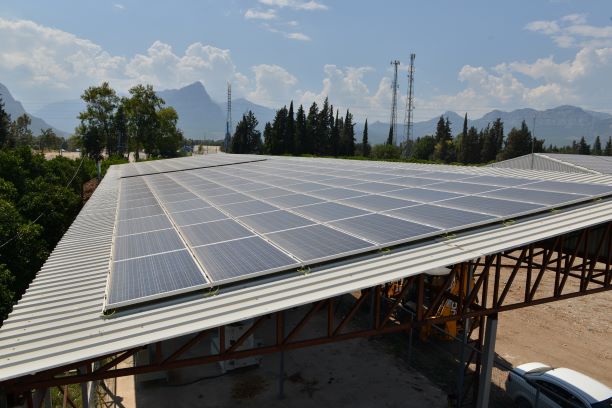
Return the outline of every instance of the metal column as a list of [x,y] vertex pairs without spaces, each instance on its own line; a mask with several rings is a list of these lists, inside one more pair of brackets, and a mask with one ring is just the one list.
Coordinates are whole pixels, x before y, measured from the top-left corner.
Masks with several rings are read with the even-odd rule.
[[476,408],[488,408],[489,402],[491,383],[491,379],[493,366],[495,347],[498,318],[497,314],[493,314],[487,318],[485,333],[485,340],[482,364],[480,375],[477,403]]

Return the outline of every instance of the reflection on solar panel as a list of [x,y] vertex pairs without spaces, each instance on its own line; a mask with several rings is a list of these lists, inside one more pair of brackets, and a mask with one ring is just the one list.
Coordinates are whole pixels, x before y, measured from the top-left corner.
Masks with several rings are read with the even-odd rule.
[[[176,159],[127,165],[120,185],[112,265],[105,308],[111,308],[232,282],[345,257],[426,238],[612,194],[612,187],[607,186],[488,175],[467,170],[452,172],[443,167],[385,163],[275,157],[264,160],[253,156],[218,155],[210,158]],[[155,173],[138,177],[133,175]]]

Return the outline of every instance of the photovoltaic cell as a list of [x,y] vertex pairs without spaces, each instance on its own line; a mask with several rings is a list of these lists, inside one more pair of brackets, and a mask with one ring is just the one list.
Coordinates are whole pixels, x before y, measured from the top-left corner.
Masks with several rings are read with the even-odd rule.
[[240,218],[240,221],[246,224],[258,233],[262,234],[314,224],[312,221],[289,212],[280,210]]
[[132,258],[145,256],[163,252],[173,251],[179,249],[185,248],[177,233],[174,229],[170,229],[120,237],[116,237],[114,245],[115,250],[113,260],[116,261]]
[[233,193],[231,194],[223,195],[221,196],[207,197],[207,200],[212,203],[218,205],[225,205],[249,201],[253,199],[245,194],[237,193]]
[[545,208],[544,206],[528,203],[523,203],[515,201],[473,196],[465,196],[454,199],[443,201],[438,204],[444,207],[454,208],[494,215],[505,217],[511,216]]
[[116,235],[120,236],[145,232],[163,229],[172,228],[172,225],[166,215],[159,215],[148,217],[128,220],[118,221]]
[[379,244],[390,244],[425,235],[441,231],[440,229],[431,227],[378,214],[371,214],[330,223],[330,225],[368,240],[373,241]]
[[457,193],[462,194],[475,194],[498,189],[502,187],[496,186],[483,184],[479,184],[463,182],[443,182],[429,185],[427,188],[437,190]]
[[582,200],[588,197],[584,195],[541,191],[516,188],[507,188],[484,193],[480,194],[487,197],[502,198],[547,205],[554,205],[573,202],[571,201]]
[[387,214],[417,223],[430,225],[442,229],[450,229],[477,224],[489,221],[494,221],[496,217],[488,215],[451,208],[447,208],[434,205],[423,204],[421,205],[394,210],[387,212]]
[[163,214],[162,208],[158,205],[150,205],[152,206],[141,207],[123,210],[119,210],[119,219],[124,220],[136,218],[140,218],[150,216]]
[[368,195],[366,196],[358,197],[340,201],[338,202],[372,211],[383,211],[420,204],[421,203],[380,195]]
[[328,188],[328,189],[313,191],[308,193],[316,197],[325,199],[330,200],[335,200],[349,198],[359,196],[366,194],[363,192],[349,189],[339,188]]
[[311,262],[331,257],[336,257],[340,255],[366,249],[373,245],[365,241],[343,233],[334,229],[321,225],[314,225],[295,229],[268,234],[267,237],[278,245],[304,262],[311,261]]
[[519,178],[515,178],[495,176],[477,176],[462,180],[470,183],[483,184],[494,185],[504,187],[512,187],[525,184],[533,183],[535,181],[529,179]]
[[367,212],[360,209],[332,202],[326,202],[322,203],[293,208],[292,211],[296,212],[305,216],[316,220],[320,222],[325,222],[367,214]]
[[116,307],[122,303],[128,302],[143,301],[153,297],[175,293],[200,286],[205,286],[209,284],[197,266],[192,257],[186,250],[167,253],[113,263],[108,293],[107,306]]
[[292,195],[281,196],[279,197],[267,198],[266,201],[279,207],[284,208],[289,208],[319,203],[321,203],[325,201],[322,199],[303,194],[290,194]]
[[458,194],[420,188],[411,188],[407,189],[397,190],[386,193],[386,195],[398,198],[426,203],[460,197],[460,195]]
[[400,189],[404,187],[402,186],[384,183],[372,182],[367,182],[365,183],[355,184],[350,186],[352,189],[369,193],[381,193]]
[[121,210],[142,207],[157,204],[157,200],[151,195],[148,197],[130,200],[121,200],[119,207]]
[[177,212],[191,210],[200,208],[209,207],[210,204],[199,198],[195,198],[197,199],[193,199],[176,202],[168,203],[163,204],[169,213]]
[[260,274],[272,270],[284,269],[297,266],[298,262],[259,237],[252,237],[239,240],[210,245],[194,248],[194,253],[209,275],[216,282],[247,278],[252,274]]
[[170,214],[175,223],[179,226],[183,226],[187,225],[220,220],[228,217],[225,214],[217,209],[212,207],[207,207],[198,209],[174,213]]
[[234,220],[226,219],[227,220],[216,221],[186,226],[180,228],[180,231],[187,240],[191,247],[210,244],[218,242],[242,238],[255,235],[252,232],[245,228]]
[[256,200],[253,200],[245,202],[221,206],[219,207],[234,217],[238,217],[247,215],[256,214],[264,212],[278,210],[278,207],[273,206],[262,201]]

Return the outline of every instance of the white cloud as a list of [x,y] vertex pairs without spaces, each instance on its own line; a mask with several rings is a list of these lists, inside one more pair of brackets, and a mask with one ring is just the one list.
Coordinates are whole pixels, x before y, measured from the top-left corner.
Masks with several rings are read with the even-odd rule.
[[274,7],[283,8],[288,7],[297,10],[305,10],[309,11],[318,10],[326,10],[329,8],[327,6],[321,3],[311,0],[306,2],[297,0],[259,0],[260,3],[265,5]]
[[565,48],[595,46],[595,47],[612,46],[612,25],[600,27],[587,24],[587,19],[585,14],[569,14],[557,20],[547,21],[540,20],[528,23],[525,27],[528,30],[541,33],[551,37],[559,47]]
[[122,4],[118,3],[114,3],[113,6],[115,9],[123,11],[124,9],[125,11],[125,6]]
[[294,88],[298,81],[296,77],[280,66],[276,65],[260,64],[251,68],[255,75],[255,89],[247,95],[248,99],[254,102],[273,107],[278,107],[288,102],[294,96]]
[[247,19],[268,20],[272,20],[277,18],[278,17],[275,10],[271,9],[264,11],[252,9],[248,9],[245,13],[244,17]]
[[298,32],[294,32],[290,33],[287,33],[286,36],[287,38],[300,41],[310,41],[311,39],[310,37],[302,33]]

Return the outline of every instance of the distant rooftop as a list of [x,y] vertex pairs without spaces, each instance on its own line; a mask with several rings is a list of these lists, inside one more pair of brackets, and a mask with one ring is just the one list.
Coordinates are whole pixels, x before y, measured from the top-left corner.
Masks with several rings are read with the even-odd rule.
[[489,167],[539,170],[586,174],[612,175],[612,156],[601,156],[587,155],[567,154],[545,153],[535,153],[532,158],[531,154],[526,155],[488,165]]

